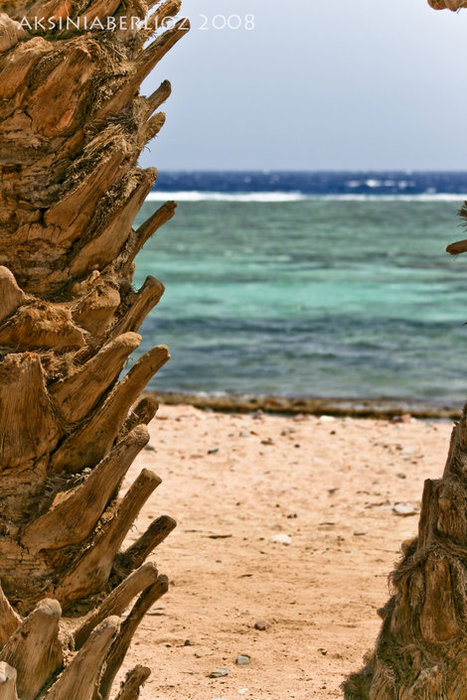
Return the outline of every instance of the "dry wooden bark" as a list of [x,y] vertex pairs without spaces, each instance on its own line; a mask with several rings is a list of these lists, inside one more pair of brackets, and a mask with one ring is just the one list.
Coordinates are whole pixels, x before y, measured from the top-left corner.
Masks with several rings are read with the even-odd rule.
[[[403,558],[391,576],[393,595],[384,608],[378,611],[383,621],[375,651],[367,657],[365,666],[361,671],[350,676],[343,685],[346,700],[466,700],[467,696],[467,405],[462,417],[453,430],[448,458],[442,479],[425,481],[417,539],[403,543]],[[436,9],[458,9],[467,5],[457,0],[429,0],[430,5]],[[448,246],[448,252],[455,254],[467,252],[467,240]],[[467,202],[460,214],[467,216]]]
[[456,11],[462,8],[467,7],[467,0],[428,0],[429,5],[434,9],[439,10],[445,9],[449,9],[452,11]]
[[375,651],[362,671],[350,677],[345,684],[345,696],[348,700],[368,698],[372,700],[463,700],[467,696],[467,418],[467,406],[463,417],[454,429],[447,463],[442,479],[425,481],[418,537],[403,545],[404,556],[391,578],[394,594],[384,608],[379,611],[383,624]]
[[[119,493],[126,471],[149,439],[146,427],[158,408],[153,400],[143,399],[132,409],[143,387],[170,357],[165,346],[158,346],[142,356],[119,383],[118,378],[129,357],[142,341],[137,331],[164,291],[162,283],[150,276],[138,292],[133,289],[134,258],[147,240],[174,215],[176,203],[167,202],[135,231],[131,223],[157,177],[156,170],[137,168],[139,153],[164,125],[165,115],[157,110],[171,93],[167,80],[148,98],[138,95],[141,82],[189,28],[186,19],[155,33],[162,20],[180,12],[180,0],[133,2],[121,0],[0,0],[0,603],[0,699],[49,697],[55,700],[109,698],[116,674],[142,615],[167,588],[167,581],[146,558],[176,525],[168,516],[159,517],[130,549],[119,551],[142,506],[161,480],[145,469],[123,498]],[[72,28],[34,29],[34,17],[49,19],[87,17],[88,21],[144,15],[152,8],[152,18],[144,29],[88,30]],[[150,671],[138,666],[117,691],[121,699],[136,698]],[[64,628],[62,610],[79,618]],[[135,598],[136,602],[123,625],[119,618]]]

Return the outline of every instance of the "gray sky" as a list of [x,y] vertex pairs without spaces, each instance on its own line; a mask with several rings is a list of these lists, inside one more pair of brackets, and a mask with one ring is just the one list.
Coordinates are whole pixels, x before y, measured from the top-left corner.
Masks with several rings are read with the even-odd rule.
[[[184,0],[184,14],[190,17],[194,29],[166,56],[143,86],[145,94],[156,87],[163,78],[171,79],[174,93],[164,108],[168,118],[163,130],[142,156],[141,163],[167,170],[182,169],[467,169],[467,10],[458,14],[433,11],[424,0]],[[211,21],[215,15],[255,15],[255,30],[201,30],[202,13]]]

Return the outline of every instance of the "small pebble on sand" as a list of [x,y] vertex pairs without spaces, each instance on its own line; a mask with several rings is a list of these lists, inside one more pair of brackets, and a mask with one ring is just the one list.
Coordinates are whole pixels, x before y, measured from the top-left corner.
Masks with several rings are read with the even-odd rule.
[[397,503],[393,508],[394,514],[405,517],[409,516],[416,515],[417,511],[413,505],[406,503]]
[[214,669],[209,675],[210,678],[218,678],[225,677],[229,675],[229,669],[226,667],[222,667],[220,668]]
[[268,623],[264,620],[258,620],[255,624],[254,626],[256,630],[263,631],[267,630],[268,626]]
[[238,655],[236,660],[236,664],[240,666],[245,666],[250,664],[250,656],[243,654],[239,654],[241,655]]
[[275,543],[277,543],[285,545],[290,545],[292,541],[290,536],[286,534],[282,533],[276,535],[274,535],[270,537],[270,542]]

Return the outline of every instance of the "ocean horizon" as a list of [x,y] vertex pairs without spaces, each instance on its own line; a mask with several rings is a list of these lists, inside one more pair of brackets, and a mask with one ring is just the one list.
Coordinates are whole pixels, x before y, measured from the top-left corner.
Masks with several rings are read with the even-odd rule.
[[458,369],[460,357],[466,346],[467,259],[448,257],[445,245],[467,236],[456,213],[467,195],[467,172],[240,172],[162,172],[136,219],[137,226],[168,198],[180,202],[175,218],[146,245],[138,260],[136,286],[150,273],[166,284],[166,295],[145,322],[142,351],[157,343],[168,343],[173,358],[150,386],[151,390],[199,393],[203,392],[358,399],[366,398],[409,399],[436,402],[462,402],[467,396],[467,384]]
[[456,201],[467,196],[467,171],[267,171],[165,171],[160,173],[153,189],[148,196],[147,201],[161,201],[168,195],[178,196],[181,201],[301,201],[312,199],[363,201],[383,198],[391,200],[396,199],[403,201]]

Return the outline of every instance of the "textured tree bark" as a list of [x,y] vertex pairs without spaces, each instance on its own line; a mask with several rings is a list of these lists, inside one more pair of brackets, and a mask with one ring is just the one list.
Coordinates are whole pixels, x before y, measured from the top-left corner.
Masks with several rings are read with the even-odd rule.
[[[361,671],[350,676],[343,685],[346,700],[467,700],[467,409],[466,405],[462,418],[453,430],[447,462],[442,479],[425,481],[419,527],[418,538],[403,544],[403,557],[390,579],[394,594],[383,609],[378,611],[383,621],[375,651],[366,659],[366,665]],[[467,2],[456,0],[429,0],[429,4],[436,9],[457,9],[467,6]],[[467,240],[448,246],[447,251],[455,255],[467,251]],[[459,214],[466,216],[467,202]]]
[[404,556],[391,578],[395,594],[379,613],[384,620],[375,651],[362,671],[350,677],[345,684],[345,697],[349,699],[366,698],[373,700],[464,700],[467,696],[467,434],[467,406],[463,417],[454,429],[447,463],[442,479],[425,481],[418,537],[414,540],[403,544]]
[[[136,332],[165,289],[161,283],[150,276],[138,292],[132,288],[134,258],[147,240],[174,215],[176,203],[167,202],[136,231],[131,223],[157,177],[155,169],[141,170],[136,163],[143,146],[162,128],[166,115],[156,111],[171,93],[167,80],[148,98],[138,95],[141,82],[189,28],[186,19],[160,30],[162,21],[179,13],[181,0],[132,0],[3,0],[0,4],[0,616],[0,698],[78,700],[110,697],[113,681],[140,620],[150,605],[167,590],[167,579],[144,560],[176,525],[167,515],[157,519],[139,541],[123,553],[119,551],[142,506],[161,480],[145,469],[122,499],[119,495],[121,483],[134,458],[149,440],[146,426],[158,408],[152,400],[142,400],[131,410],[144,386],[169,358],[168,349],[160,345],[142,356],[119,383],[118,376],[142,337]],[[118,690],[120,698],[136,698],[149,670],[138,665]],[[131,27],[129,16],[143,18],[152,10],[144,28]],[[62,610],[78,618],[73,625],[62,629]],[[119,617],[136,597],[136,603],[122,625]],[[116,31],[106,30],[108,16],[116,19]]]
[[428,0],[429,5],[434,9],[439,10],[445,9],[449,9],[452,11],[456,11],[462,8],[467,7],[467,0]]

